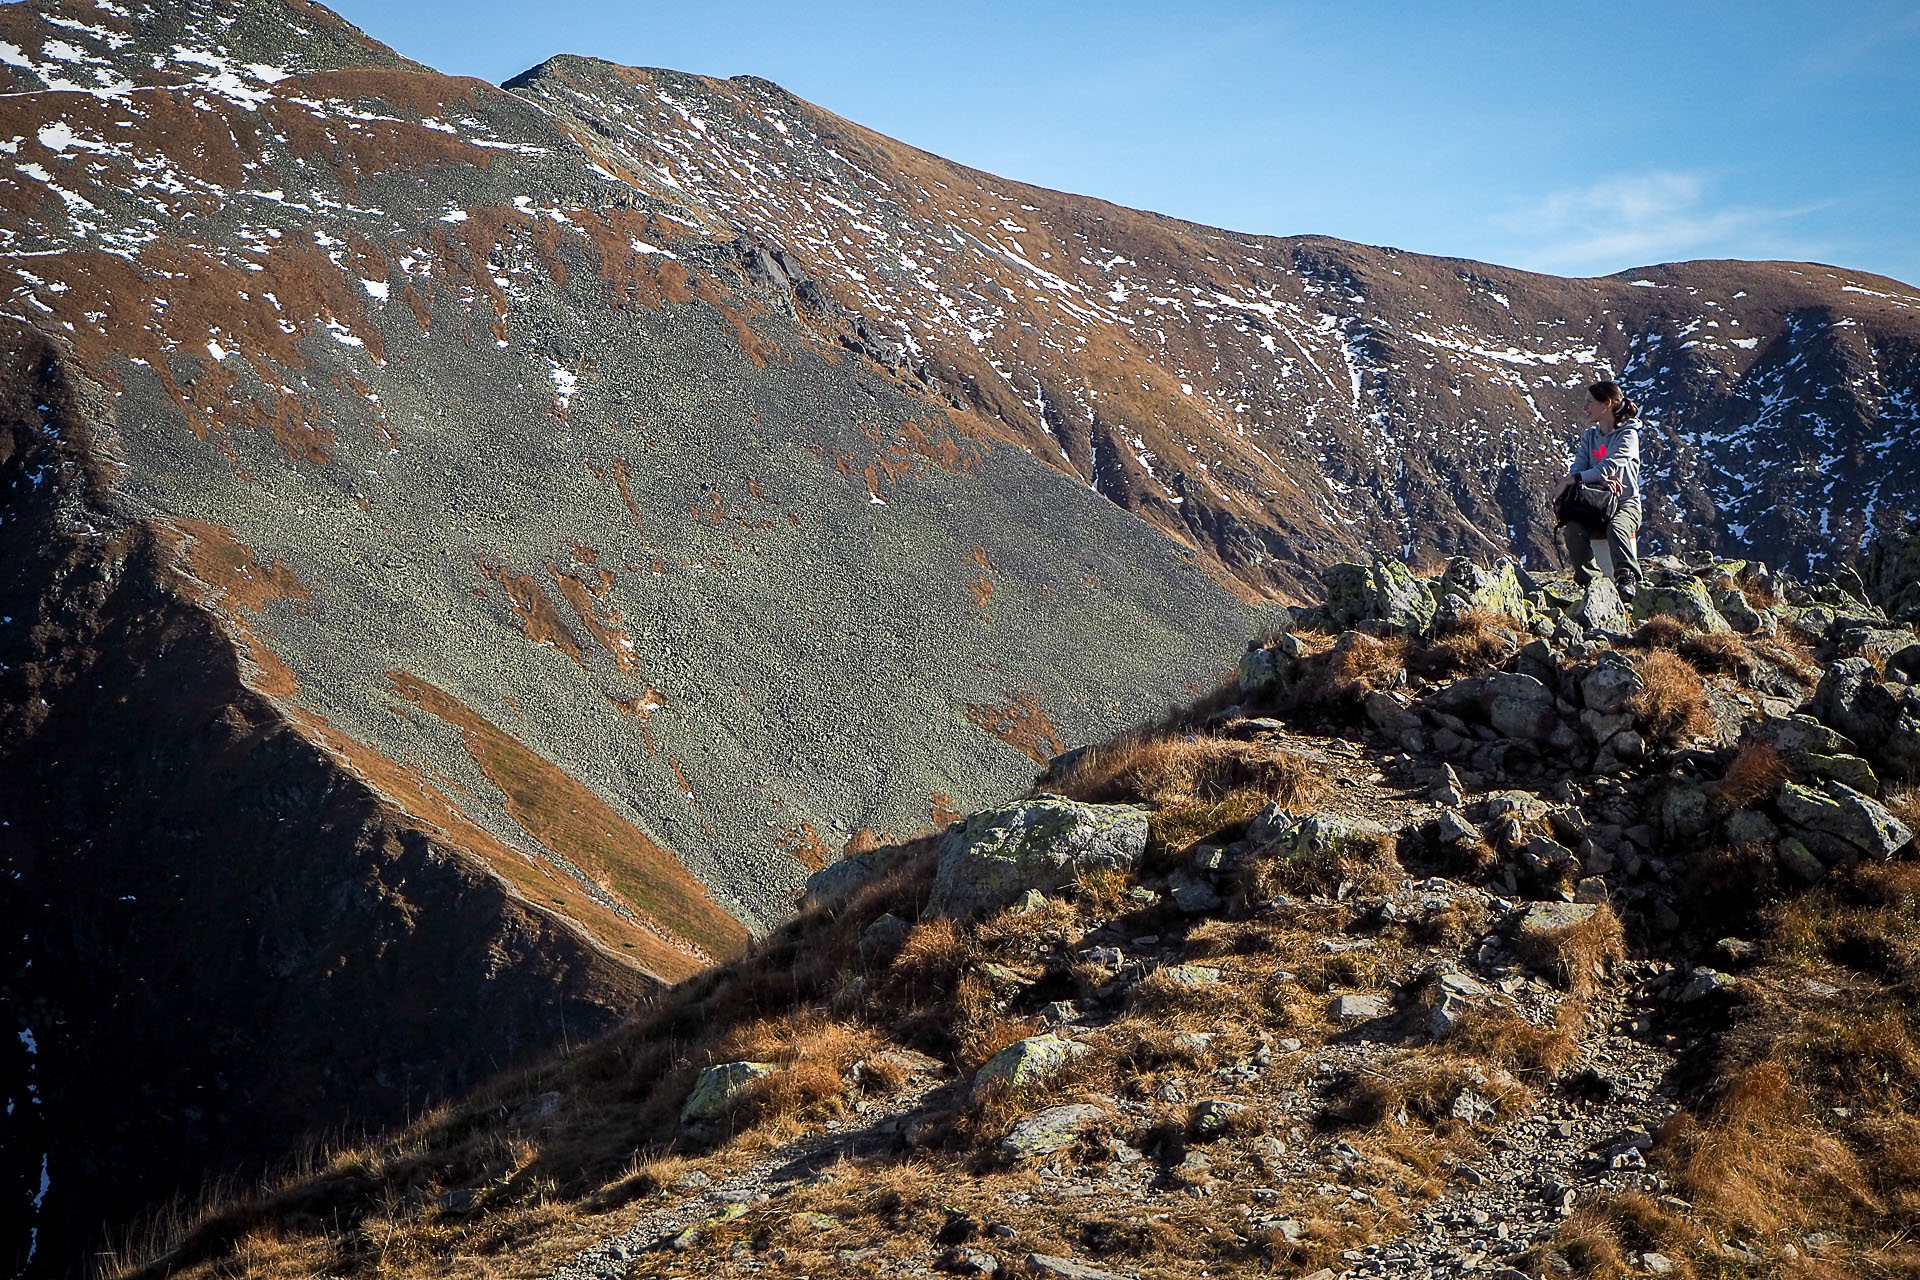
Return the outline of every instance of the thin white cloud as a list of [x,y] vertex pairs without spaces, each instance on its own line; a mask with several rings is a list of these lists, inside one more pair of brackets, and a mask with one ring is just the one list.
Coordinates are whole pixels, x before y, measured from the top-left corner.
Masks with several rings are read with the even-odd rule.
[[1794,220],[1831,202],[1788,208],[1718,204],[1713,198],[1713,177],[1697,172],[1661,170],[1613,176],[1586,186],[1559,190],[1493,219],[1511,239],[1500,260],[1525,268],[1562,275],[1599,275],[1660,262],[1703,257],[1813,257],[1826,255],[1832,248],[1794,234]]

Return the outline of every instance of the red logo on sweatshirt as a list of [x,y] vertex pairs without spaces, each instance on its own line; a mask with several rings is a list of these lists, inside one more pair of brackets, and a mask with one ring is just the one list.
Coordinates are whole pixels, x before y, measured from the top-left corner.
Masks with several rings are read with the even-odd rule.
[[1604,446],[1597,446],[1593,451],[1593,456],[1597,458],[1605,458],[1607,450]]

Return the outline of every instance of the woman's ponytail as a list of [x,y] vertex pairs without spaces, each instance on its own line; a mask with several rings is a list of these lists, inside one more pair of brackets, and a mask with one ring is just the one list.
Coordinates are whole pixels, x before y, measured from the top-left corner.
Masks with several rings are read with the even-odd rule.
[[1615,427],[1636,419],[1639,413],[1639,407],[1636,402],[1626,396],[1622,388],[1612,380],[1601,380],[1590,385],[1589,391],[1593,399],[1609,406],[1612,413],[1612,420]]

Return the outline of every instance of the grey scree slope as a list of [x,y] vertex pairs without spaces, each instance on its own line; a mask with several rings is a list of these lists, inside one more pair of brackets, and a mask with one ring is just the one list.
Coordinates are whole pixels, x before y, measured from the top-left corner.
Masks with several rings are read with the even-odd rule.
[[[254,625],[299,680],[299,701],[366,746],[458,784],[441,789],[502,840],[542,857],[448,725],[397,696],[389,671],[406,671],[446,691],[581,781],[679,855],[726,909],[758,930],[783,915],[808,868],[786,851],[805,822],[829,845],[862,826],[902,833],[927,825],[936,792],[969,810],[1023,787],[1035,762],[967,720],[966,709],[1030,691],[1069,745],[1102,735],[1185,693],[1184,679],[1230,662],[1256,615],[1197,569],[1185,549],[1021,450],[960,439],[970,470],[927,466],[869,489],[863,466],[905,421],[947,436],[944,412],[798,324],[785,295],[752,296],[725,240],[685,234],[670,250],[713,283],[773,349],[760,368],[708,302],[618,306],[569,210],[650,208],[650,200],[603,176],[537,109],[498,89],[448,81],[443,93],[473,95],[446,116],[475,161],[360,172],[350,189],[266,128],[241,136],[278,200],[231,198],[194,219],[191,249],[215,259],[317,244],[343,273],[366,315],[299,334],[305,368],[274,368],[270,382],[231,349],[218,361],[264,406],[290,388],[336,436],[327,462],[299,462],[260,429],[196,438],[154,364],[114,358],[111,451],[125,465],[114,487],[129,517],[190,517],[226,526],[262,560],[283,559],[313,591],[310,601],[269,600]],[[569,568],[572,542],[597,550],[634,646],[635,671],[623,673],[562,602],[547,564]],[[447,219],[469,209],[507,211],[487,264],[508,304],[501,345],[490,308],[445,271]],[[582,646],[585,664],[528,640],[482,560],[533,577]],[[288,29],[275,5],[252,5],[224,37],[234,60],[339,57]],[[182,341],[163,348],[179,385],[205,375],[216,352]],[[313,90],[315,115],[413,114],[375,96],[342,103]],[[140,199],[88,192],[129,227],[147,210]],[[665,703],[644,725],[610,702],[648,694]],[[219,25],[192,15],[164,38],[207,42]],[[410,286],[431,313],[426,330],[401,297]],[[626,462],[638,530],[612,471]],[[172,283],[175,305],[209,283]],[[991,598],[976,607],[973,582],[991,583]],[[377,345],[345,331],[378,327]],[[221,299],[196,303],[218,320]]]

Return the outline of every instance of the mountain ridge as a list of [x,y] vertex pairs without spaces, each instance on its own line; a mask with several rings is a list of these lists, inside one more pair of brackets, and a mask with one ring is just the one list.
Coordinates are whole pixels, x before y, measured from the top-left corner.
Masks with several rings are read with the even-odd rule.
[[[101,1225],[216,1173],[256,1169],[314,1126],[385,1123],[622,1016],[661,985],[737,954],[785,917],[805,876],[836,853],[934,828],[1024,787],[1034,766],[1194,693],[1333,560],[1507,546],[1547,556],[1537,495],[1562,443],[1537,407],[1520,436],[1506,430],[1542,381],[1575,399],[1584,374],[1563,348],[1469,335],[1463,306],[1506,325],[1517,302],[1575,305],[1568,283],[1323,239],[1244,237],[1050,192],[1047,240],[985,224],[935,273],[933,227],[894,196],[964,170],[745,80],[721,82],[550,59],[525,95],[423,68],[303,0],[176,4],[31,0],[0,12],[0,249],[8,272],[0,626],[0,761],[10,813],[0,894],[27,936],[7,941],[7,993],[36,1049],[0,1066],[8,1098],[37,1079],[36,1142],[8,1154],[10,1185],[53,1171],[35,1227],[65,1266]],[[1749,447],[1713,434],[1737,400],[1811,406],[1815,466],[1769,485],[1757,524],[1793,556],[1825,555],[1910,500],[1911,464],[1852,484],[1913,407],[1909,294],[1813,280],[1787,265],[1749,282],[1770,317],[1831,293],[1871,311],[1767,324],[1762,375],[1743,367],[1649,399],[1661,415],[1701,402],[1708,427],[1669,432],[1669,448],[1713,457],[1656,501],[1651,535],[1683,542],[1710,524],[1712,461]],[[1395,353],[1444,351],[1489,456],[1425,454],[1392,415],[1438,385]],[[1622,361],[1707,322],[1718,270],[1657,267],[1619,287],[1685,314],[1662,329],[1618,329]],[[687,145],[722,113],[770,147],[782,126],[828,143],[771,188],[770,152]],[[1134,257],[1192,273],[1179,284],[1054,259],[1094,222],[1115,224]],[[1425,346],[1368,300],[1426,288],[1465,297]],[[1240,289],[1210,248],[1242,246],[1270,297]],[[1280,424],[1241,435],[1228,410],[1241,402]],[[844,157],[903,160],[890,185]]]

